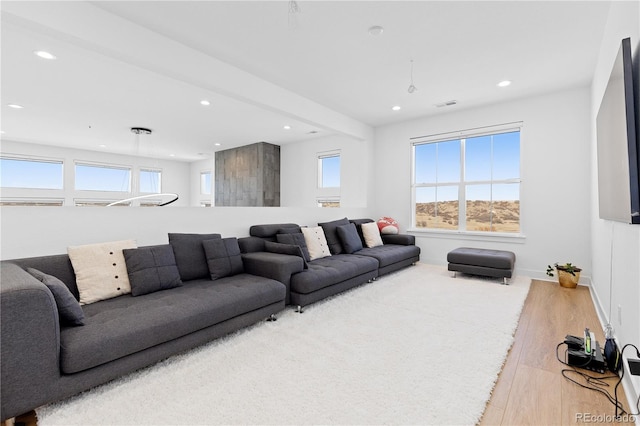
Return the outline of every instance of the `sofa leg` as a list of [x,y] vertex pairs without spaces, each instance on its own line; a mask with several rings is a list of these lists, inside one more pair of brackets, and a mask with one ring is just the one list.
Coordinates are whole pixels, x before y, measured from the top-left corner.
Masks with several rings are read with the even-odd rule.
[[509,285],[507,278],[508,277],[503,277],[503,285]]
[[302,314],[304,311],[302,307],[303,306],[297,305],[296,312],[300,314]]
[[456,278],[457,274],[456,275],[456,271],[452,271],[452,277],[455,278]]
[[267,319],[267,321],[272,322],[278,321],[277,320],[277,318],[275,314],[271,314]]
[[374,277],[373,276],[372,281],[376,281],[378,277]]

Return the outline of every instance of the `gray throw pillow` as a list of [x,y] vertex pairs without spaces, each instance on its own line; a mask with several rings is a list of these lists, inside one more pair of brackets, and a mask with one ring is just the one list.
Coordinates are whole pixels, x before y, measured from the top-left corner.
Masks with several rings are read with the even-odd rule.
[[202,244],[203,241],[217,238],[221,238],[221,234],[193,234],[169,233],[168,236],[170,245],[172,246],[180,276],[183,281],[202,278],[207,278],[209,274],[206,258]]
[[338,254],[342,253],[342,245],[337,233],[336,227],[349,224],[349,220],[345,217],[345,218],[329,222],[322,223],[318,223],[322,228],[331,254]]
[[34,268],[26,268],[26,271],[44,284],[52,293],[57,306],[60,322],[65,325],[76,326],[80,326],[84,325],[84,313],[81,306],[66,285],[56,277],[44,273]]
[[336,228],[336,231],[340,240],[342,244],[343,249],[347,254],[351,254],[358,251],[363,249],[362,242],[358,234],[355,224],[351,223],[347,225],[343,225]]
[[301,248],[303,255],[304,260],[309,263],[310,259],[310,255],[306,243],[304,236],[300,231],[299,233],[277,234],[276,237],[278,243],[298,245]]
[[132,296],[138,296],[166,289],[174,288],[182,285],[182,283],[173,250],[171,245],[167,244],[133,249],[124,249],[123,253],[131,286],[131,292]]
[[236,237],[229,238],[206,240],[202,242],[206,256],[207,263],[211,279],[215,280],[223,277],[236,275],[244,272],[243,264],[240,250]]
[[265,244],[265,251],[278,254],[284,254],[297,256],[301,257],[303,261],[303,265],[304,269],[308,269],[308,265],[302,250],[300,246],[293,244],[287,244],[267,241]]

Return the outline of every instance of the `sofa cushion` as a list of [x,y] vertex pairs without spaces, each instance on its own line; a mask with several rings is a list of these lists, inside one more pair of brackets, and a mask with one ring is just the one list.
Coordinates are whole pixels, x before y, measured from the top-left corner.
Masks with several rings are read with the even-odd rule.
[[124,249],[136,247],[136,242],[132,240],[124,240],[110,242],[68,247],[67,251],[75,272],[77,285],[79,292],[81,305],[90,303],[130,293],[131,291],[126,265],[122,251]]
[[26,271],[44,284],[52,293],[56,303],[58,311],[60,323],[64,325],[76,326],[80,326],[84,324],[84,313],[79,303],[65,284],[57,278],[33,268],[27,268]]
[[374,247],[383,245],[383,241],[382,241],[377,223],[373,222],[368,223],[362,223],[361,227],[366,247]]
[[299,225],[292,223],[282,223],[280,224],[267,224],[255,225],[251,226],[249,232],[250,236],[252,236],[269,239],[271,241],[275,241],[275,235],[285,229],[291,229],[295,232],[299,232]]
[[183,281],[209,277],[209,271],[202,241],[212,239],[221,238],[221,234],[198,234],[168,233],[169,242],[173,249],[180,276]]
[[149,246],[136,249],[125,249],[123,252],[127,268],[131,289],[132,296],[137,296],[175,287],[182,285],[173,250],[170,244],[165,245]]
[[300,246],[295,244],[287,244],[267,241],[265,244],[265,251],[272,253],[281,254],[292,255],[301,257],[303,261],[303,268],[306,269],[308,268],[308,264],[306,260],[302,250]]
[[373,220],[369,218],[365,218],[361,219],[350,219],[350,223],[351,223],[355,224],[358,232],[359,237],[360,237],[364,248],[365,242],[364,237],[362,233],[362,224],[366,223],[370,223],[374,221]]
[[323,229],[329,249],[331,254],[339,254],[343,252],[342,245],[337,233],[336,227],[349,224],[349,220],[345,217],[345,218],[329,222],[319,223],[318,224]]
[[352,254],[342,254],[338,255],[334,255],[309,262],[309,269],[302,271],[291,276],[291,282],[290,287],[292,292],[307,294],[332,285],[337,284],[358,276],[378,269],[378,261],[372,257],[361,256]]
[[123,296],[85,306],[85,326],[60,329],[60,362],[62,373],[68,374],[82,371],[186,335],[272,304],[284,301],[287,288],[278,281],[247,274],[213,280],[206,279],[189,281],[169,291],[161,291],[138,297]]
[[301,231],[297,233],[293,233],[283,234],[281,233],[276,235],[277,242],[285,244],[293,244],[297,245],[301,248],[305,261],[308,262],[311,260],[308,248],[307,247],[304,235]]
[[389,265],[409,259],[418,257],[420,254],[420,248],[414,245],[404,245],[387,244],[370,248],[365,248],[357,252],[358,255],[374,257],[379,263],[379,267],[383,268]]
[[240,250],[237,239],[234,236],[229,238],[206,240],[202,242],[205,252],[206,258],[211,280],[235,275],[244,272],[243,264]]
[[305,243],[308,249],[310,261],[324,257],[331,256],[324,233],[321,227],[317,227],[305,228],[301,229],[303,236],[304,234]]
[[348,223],[350,224],[340,226],[336,228],[337,233],[342,245],[344,252],[348,254],[351,254],[362,249],[363,247],[362,242],[358,234],[356,227],[353,223]]

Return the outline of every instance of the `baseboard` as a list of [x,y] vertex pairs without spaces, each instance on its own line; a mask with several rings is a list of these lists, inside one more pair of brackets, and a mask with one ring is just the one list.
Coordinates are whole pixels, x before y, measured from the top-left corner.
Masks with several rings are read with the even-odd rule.
[[[626,371],[622,381],[622,385],[627,399],[627,405],[632,413],[636,408],[636,402],[640,393],[640,389],[635,389],[630,375],[628,371]],[[591,281],[589,283],[591,297],[600,323],[603,330],[605,330],[606,324],[610,323],[610,320],[599,298]],[[614,339],[619,349],[622,349],[623,345],[619,341],[614,328]],[[635,425],[640,426],[640,415],[635,415]],[[623,357],[623,367],[624,369],[626,364]]]

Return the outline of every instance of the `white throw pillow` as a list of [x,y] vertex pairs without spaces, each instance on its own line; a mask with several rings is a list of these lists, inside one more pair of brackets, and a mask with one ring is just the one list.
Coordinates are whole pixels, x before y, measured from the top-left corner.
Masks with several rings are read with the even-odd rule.
[[383,243],[378,226],[376,222],[371,222],[367,223],[363,223],[361,226],[362,231],[365,242],[366,247],[370,247],[369,248],[383,245]]
[[331,255],[322,226],[316,226],[318,227],[305,228],[301,228],[309,254],[311,261]]
[[136,243],[133,239],[103,243],[68,247],[67,251],[76,276],[76,282],[79,292],[81,305],[88,304],[130,293],[131,289],[123,253],[123,249],[137,248]]

